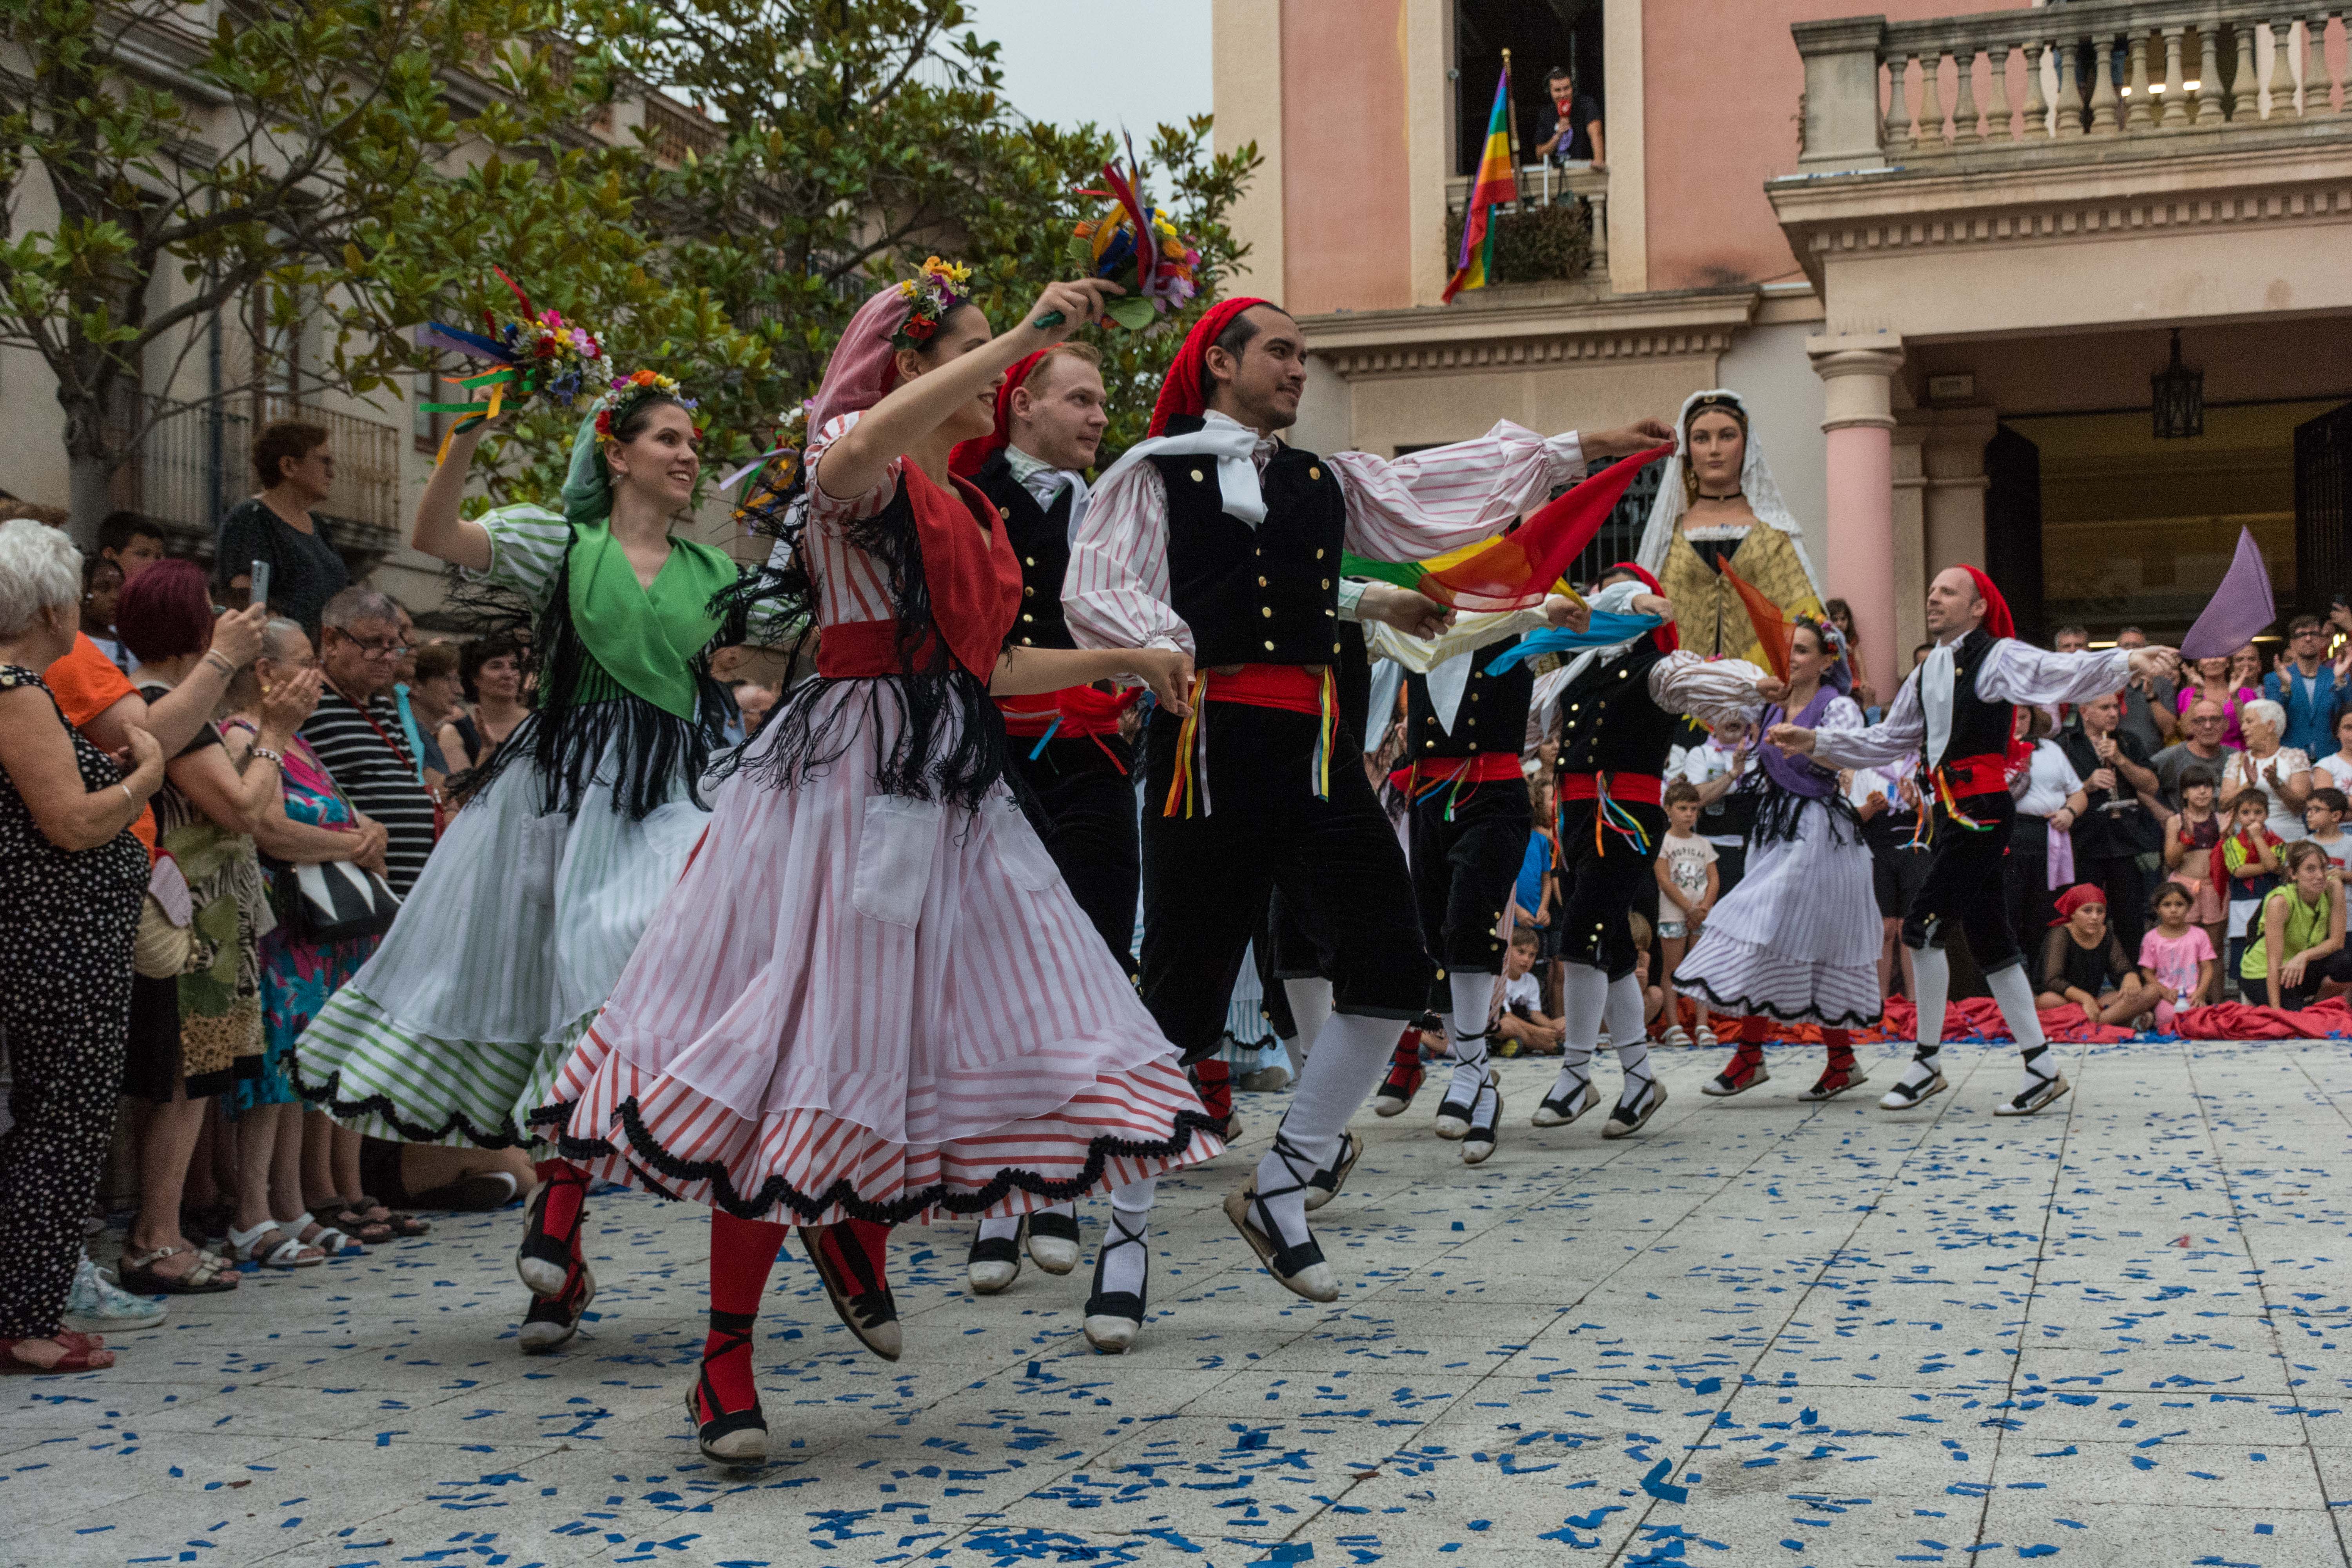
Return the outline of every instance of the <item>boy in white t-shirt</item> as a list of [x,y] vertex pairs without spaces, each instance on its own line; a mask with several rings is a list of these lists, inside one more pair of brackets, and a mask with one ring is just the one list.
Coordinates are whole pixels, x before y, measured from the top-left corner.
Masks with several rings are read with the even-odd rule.
[[1495,1033],[1503,1043],[1496,1050],[1498,1056],[1560,1054],[1565,1033],[1560,1021],[1542,1013],[1542,990],[1532,970],[1539,951],[1539,936],[1535,929],[1522,927],[1515,931],[1506,953]]
[[[1666,1028],[1664,1042],[1670,1046],[1689,1046],[1693,1038],[1681,1026],[1672,975],[1690,944],[1695,942],[1718,893],[1720,882],[1717,847],[1696,833],[1701,804],[1699,789],[1685,780],[1669,784],[1661,797],[1670,822],[1657,855],[1655,873],[1660,890],[1658,938],[1662,947],[1662,975]],[[1699,1005],[1697,1043],[1707,1047],[1717,1044],[1704,1002]]]
[[2352,803],[2342,790],[2331,786],[2315,789],[2306,799],[2305,814],[2308,840],[2320,846],[2336,871],[2343,874],[2352,864],[2352,836],[2342,831],[2342,821]]

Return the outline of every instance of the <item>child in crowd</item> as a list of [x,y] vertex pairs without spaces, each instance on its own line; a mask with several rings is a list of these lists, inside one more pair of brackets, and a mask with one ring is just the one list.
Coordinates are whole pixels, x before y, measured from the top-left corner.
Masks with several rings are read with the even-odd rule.
[[2224,892],[2212,865],[2212,853],[2221,841],[2222,824],[2216,807],[2220,774],[2210,764],[2199,763],[2183,769],[2179,785],[2182,808],[2166,822],[2163,859],[2171,879],[2189,892],[2191,900],[2189,921],[2204,931],[2210,944],[2219,952],[2226,944],[2228,913]]
[[2109,925],[2105,891],[2095,884],[2084,883],[2068,889],[2057,901],[2057,917],[2045,941],[2042,977],[2035,1003],[2039,1009],[2078,1008],[2090,1025],[2146,1028],[2154,1001]]
[[1562,1023],[1543,1011],[1541,987],[1533,969],[1540,947],[1536,931],[1524,927],[1515,932],[1506,954],[1496,1034],[1499,1039],[1494,1053],[1502,1056],[1561,1054],[1564,1037]]
[[2305,841],[2319,845],[2336,872],[2340,876],[2352,862],[2352,837],[2342,832],[2341,822],[2352,804],[2341,788],[2323,787],[2314,790],[2305,805],[2305,818],[2308,833]]
[[2340,748],[2337,752],[2322,756],[2315,760],[2314,770],[2325,775],[2326,782],[2338,790],[2352,794],[2352,707],[2347,707],[2336,719],[2333,731]]
[[1556,1005],[1561,933],[1554,918],[1558,899],[1556,822],[1550,784],[1540,774],[1528,781],[1533,828],[1513,893],[1513,929],[1532,931],[1537,942],[1533,973],[1547,1005]]
[[2211,857],[2214,883],[2224,889],[2228,903],[2228,956],[2232,971],[2236,972],[2264,896],[2276,886],[2281,865],[2277,852],[2283,841],[2266,826],[2270,807],[2265,791],[2250,786],[2238,792],[2228,803],[2229,824]]
[[[1654,937],[1652,923],[1639,912],[1629,914],[1629,931],[1637,953],[1635,975],[1646,976],[1650,971],[1651,957]],[[1643,988],[1645,1033],[1654,1034],[1656,1025],[1667,1009],[1669,991],[1661,985],[1645,984]],[[1608,1037],[1604,1032],[1601,1043],[1608,1044]],[[1670,976],[1672,965],[1665,971]]]
[[2151,902],[2156,925],[2143,935],[2138,960],[2143,984],[2154,999],[2155,1026],[2159,1033],[2172,1034],[2178,1013],[2217,1000],[2212,989],[2218,959],[2208,931],[2190,921],[2196,900],[2190,890],[2179,881],[2168,881],[2158,888]]
[[2352,983],[2352,955],[2346,952],[2346,891],[2342,880],[2333,873],[2324,852],[2304,841],[2288,846],[2283,855],[2285,882],[2265,893],[2238,968],[2242,994],[2248,1004],[2299,1009]]
[[[1702,798],[1698,787],[1679,779],[1666,787],[1662,798],[1670,821],[1654,866],[1661,896],[1657,940],[1663,944],[1663,1006],[1667,1015],[1664,1044],[1688,1047],[1693,1037],[1682,1027],[1673,985],[1673,973],[1698,933],[1720,890],[1717,847],[1696,833]],[[1703,1001],[1698,1007],[1697,1045],[1711,1047],[1717,1044]],[[1646,963],[1635,973],[1647,975]]]

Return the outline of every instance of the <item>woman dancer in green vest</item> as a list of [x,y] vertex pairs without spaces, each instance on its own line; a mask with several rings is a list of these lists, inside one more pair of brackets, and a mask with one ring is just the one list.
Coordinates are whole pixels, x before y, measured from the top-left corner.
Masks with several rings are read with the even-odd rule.
[[[563,1057],[611,990],[656,907],[681,870],[709,816],[696,786],[725,722],[726,702],[706,659],[719,624],[709,605],[740,574],[724,552],[669,533],[672,521],[691,499],[700,464],[692,404],[668,378],[640,371],[615,380],[579,426],[559,511],[516,504],[463,521],[458,507],[482,426],[457,434],[419,500],[413,546],[460,567],[471,582],[521,596],[534,616],[535,708],[508,742],[460,783],[467,799],[375,955],[329,1003],[298,1044],[296,1079],[305,1098],[364,1132],[403,1142],[506,1148],[537,1139],[524,1118],[543,1100]],[[517,1263],[534,1298],[520,1333],[526,1352],[568,1342],[595,1289],[579,1246],[586,1177],[580,1166],[551,1156],[536,1166],[541,1184]]]

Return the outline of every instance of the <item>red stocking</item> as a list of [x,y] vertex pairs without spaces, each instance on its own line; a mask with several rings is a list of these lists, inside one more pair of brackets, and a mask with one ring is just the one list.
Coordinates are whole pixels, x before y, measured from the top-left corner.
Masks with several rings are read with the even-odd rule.
[[1211,1117],[1223,1121],[1233,1114],[1233,1096],[1230,1065],[1220,1058],[1196,1063],[1190,1070],[1204,1109]]
[[[714,1210],[709,1247],[710,1328],[704,1352],[708,1373],[727,1411],[748,1409],[756,1400],[748,1338],[787,1227],[778,1223],[740,1219],[723,1210]],[[708,1411],[706,1420],[724,1412]]]
[[1824,1027],[1822,1032],[1828,1056],[1827,1072],[1851,1074],[1856,1069],[1857,1062],[1851,1042],[1850,1032],[1844,1029]]

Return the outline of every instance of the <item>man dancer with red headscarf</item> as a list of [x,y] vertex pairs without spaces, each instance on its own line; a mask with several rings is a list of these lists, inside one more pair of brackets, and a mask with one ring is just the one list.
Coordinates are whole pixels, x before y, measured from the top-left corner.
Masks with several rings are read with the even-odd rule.
[[1975,567],[1955,566],[1937,574],[1928,587],[1925,625],[1935,645],[1922,666],[1905,680],[1881,723],[1868,729],[1822,732],[1784,722],[1767,738],[1781,749],[1836,768],[1872,767],[1916,757],[1929,815],[1930,868],[1907,910],[1903,942],[1914,952],[1917,983],[1918,1039],[1914,1060],[1880,1103],[1890,1110],[1913,1107],[1948,1088],[1937,1063],[1950,980],[1943,937],[1948,923],[1958,923],[2022,1054],[2023,1079],[2016,1093],[1995,1108],[1997,1116],[2032,1115],[2068,1092],[2063,1075],[2041,1062],[2048,1048],[2005,898],[2001,866],[2014,814],[2008,776],[2022,759],[2011,756],[2015,706],[2083,702],[2120,689],[2134,677],[2172,678],[2179,662],[2173,649],[2153,647],[2101,652],[2049,653],[2015,640],[2010,612],[1997,586]]
[[1147,734],[1142,982],[1145,1005],[1190,1061],[1214,1051],[1236,968],[1272,887],[1297,910],[1333,983],[1333,1016],[1321,1027],[1273,1150],[1226,1205],[1228,1215],[1285,1287],[1312,1300],[1335,1300],[1339,1287],[1305,1220],[1309,1192],[1336,1190],[1354,1152],[1344,1129],[1387,1061],[1400,1026],[1423,1011],[1431,979],[1402,851],[1363,773],[1332,689],[1342,551],[1391,562],[1423,558],[1490,536],[1581,472],[1585,458],[1642,450],[1669,438],[1663,425],[1547,439],[1506,421],[1478,439],[1388,461],[1357,452],[1321,458],[1275,439],[1294,423],[1306,378],[1306,342],[1290,316],[1266,300],[1235,299],[1210,310],[1192,330],[1165,378],[1147,438],[1102,478],[1075,545],[1064,597],[1068,624],[1082,647],[1139,641],[1192,652],[1198,670],[1194,722],[1155,713]]

